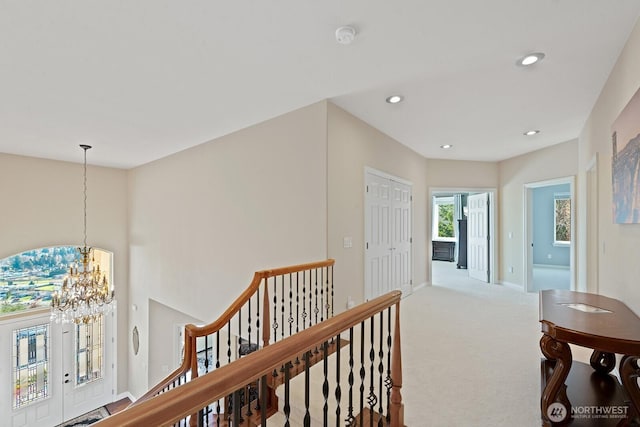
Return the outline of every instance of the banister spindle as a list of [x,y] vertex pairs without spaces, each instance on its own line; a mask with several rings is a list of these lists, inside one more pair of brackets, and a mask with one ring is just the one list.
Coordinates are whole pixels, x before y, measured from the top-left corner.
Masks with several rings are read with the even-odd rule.
[[303,330],[306,329],[306,320],[307,316],[306,305],[306,271],[303,271],[303,287],[302,291],[303,299],[302,305],[303,309],[302,314]]
[[391,306],[387,310],[387,375],[385,381],[387,399],[386,418],[387,424],[388,426],[391,418],[390,409],[390,397],[392,384],[391,373],[391,360],[392,346],[391,313]]
[[282,324],[281,333],[281,338],[284,339],[285,335],[285,277],[283,274],[281,277],[281,320]]
[[378,354],[379,358],[378,371],[379,388],[378,399],[378,427],[383,427],[383,417],[384,413],[383,402],[383,385],[384,377],[383,379],[384,369],[384,353],[383,349],[384,343],[384,313],[380,311],[379,316],[380,320],[379,331],[379,350]]
[[296,272],[296,333],[300,332],[299,331],[299,280],[299,272]]
[[304,427],[310,427],[311,421],[309,409],[310,405],[310,374],[309,370],[310,358],[310,351],[305,351],[304,356],[305,374],[304,372],[305,378],[305,388],[304,392],[305,406]]
[[294,321],[293,314],[293,300],[292,279],[292,274],[289,274],[289,315],[288,319],[289,325],[289,336],[293,335],[293,325]]
[[370,416],[370,423],[373,427],[373,416],[377,399],[375,393],[375,379],[374,375],[375,353],[375,332],[374,315],[370,319],[370,349],[369,353],[370,367],[370,379],[369,394],[367,398],[367,402],[369,406]]
[[270,342],[270,335],[271,331],[270,322],[270,314],[269,312],[270,304],[268,288],[268,280],[266,277],[264,280],[264,289],[263,310],[263,314],[262,316],[263,320],[262,331],[263,347],[267,347]]
[[348,385],[349,383],[348,400],[348,409],[347,418],[345,419],[347,426],[352,426],[355,420],[353,409],[353,396],[354,374],[353,370],[354,364],[354,359],[353,352],[354,342],[353,337],[354,339],[353,326],[349,330],[349,360],[348,362],[349,366]]
[[318,296],[318,269],[316,269],[315,272],[315,279],[314,283],[315,287],[315,305],[314,309],[315,317],[315,324],[319,323],[318,322],[318,312],[319,314],[318,301],[319,297]]
[[365,323],[363,320],[360,325],[361,334],[360,335],[360,372],[359,370],[360,378],[360,396],[359,405],[360,403],[359,412],[360,416],[362,416],[364,410],[364,406],[365,374],[366,374],[365,367],[364,355],[365,341]]
[[329,393],[328,370],[328,342],[326,341],[322,344],[323,354],[323,370],[324,378],[322,391],[323,395],[324,402],[323,409],[323,427],[328,427],[328,401]]
[[273,302],[273,308],[274,312],[273,317],[273,321],[272,328],[274,332],[273,336],[274,340],[276,343],[278,339],[277,334],[278,327],[279,327],[277,319],[277,313],[278,315],[277,306],[277,277],[274,277],[273,284],[274,291]]
[[338,335],[335,340],[336,352],[336,387],[335,391],[336,407],[336,427],[340,427],[341,415],[341,409],[340,405],[341,395],[340,376],[341,358],[340,335]]
[[320,268],[320,322],[324,321],[324,313],[325,305],[324,298],[325,294],[324,291],[324,268]]
[[227,341],[227,353],[228,363],[231,363],[231,357],[232,353],[231,348],[231,320],[229,320],[228,323],[228,328],[227,336],[228,334]]
[[291,377],[290,372],[291,365],[288,361],[284,366],[284,374],[285,396],[285,400],[283,410],[285,417],[285,427],[290,427],[290,422],[289,420],[291,408],[290,403],[290,381]]
[[333,272],[334,272],[332,264],[329,268],[330,268],[331,276],[331,317],[335,316],[334,315],[334,277]]
[[256,310],[256,340],[255,338],[256,345],[259,345],[260,341],[260,286],[258,286],[256,294],[256,304],[255,302]]

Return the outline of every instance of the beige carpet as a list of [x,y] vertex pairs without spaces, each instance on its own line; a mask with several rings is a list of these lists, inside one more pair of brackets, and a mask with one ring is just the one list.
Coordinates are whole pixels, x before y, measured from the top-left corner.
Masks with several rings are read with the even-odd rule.
[[422,288],[402,301],[402,323],[405,420],[408,426],[452,427],[457,426],[540,426],[539,408],[540,388],[539,363],[541,355],[538,343],[541,335],[538,319],[538,295],[525,293],[519,290],[468,279],[466,270],[456,270],[454,263],[434,263],[434,286]]

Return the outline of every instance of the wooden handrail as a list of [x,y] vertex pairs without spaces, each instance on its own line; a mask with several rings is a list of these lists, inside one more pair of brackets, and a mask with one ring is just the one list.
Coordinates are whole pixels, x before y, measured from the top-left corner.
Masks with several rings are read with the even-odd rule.
[[[190,324],[185,325],[185,353],[181,365],[159,383],[153,387],[138,399],[130,406],[135,406],[163,391],[169,385],[190,371],[193,379],[198,376],[197,369],[192,370],[192,366],[197,366],[196,354],[193,350],[196,337],[212,334],[222,329],[258,290],[265,279],[291,273],[333,266],[335,262],[334,258],[325,260],[284,267],[263,270],[255,272],[251,283],[233,303],[225,310],[221,316],[212,323],[202,326]],[[265,282],[263,305],[263,345],[267,347],[269,343],[270,329],[268,325],[270,320],[269,311],[268,286]]]
[[[121,412],[106,418],[95,425],[103,427],[144,426],[158,426],[171,425],[177,421],[197,412],[207,405],[232,393],[239,388],[269,373],[320,343],[328,341],[352,327],[394,305],[397,311],[401,297],[401,291],[394,291],[349,310],[253,353],[214,371]],[[396,400],[400,397],[398,384],[394,383]]]

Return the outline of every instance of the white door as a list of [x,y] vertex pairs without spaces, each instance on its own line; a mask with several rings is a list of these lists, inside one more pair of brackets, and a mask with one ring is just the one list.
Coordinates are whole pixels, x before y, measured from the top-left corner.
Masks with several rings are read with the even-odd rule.
[[[97,342],[87,337],[98,335],[93,330],[88,331],[86,325],[62,324],[51,323],[49,311],[36,315],[19,317],[2,321],[0,328],[0,413],[1,425],[16,427],[40,427],[55,426],[113,401],[114,368],[113,359],[113,313],[105,317],[103,338],[105,351],[86,351],[87,342],[95,348]],[[101,379],[96,379],[98,365],[103,368]]]
[[391,181],[392,195],[391,241],[392,245],[391,250],[392,257],[390,290],[400,289],[405,295],[412,292],[411,268],[410,270],[411,260],[411,186],[399,182]]
[[61,326],[49,323],[49,312],[27,317],[20,317],[3,321],[0,330],[0,424],[13,427],[24,426],[54,426],[63,422],[62,401],[62,388],[61,359],[63,352],[60,338],[61,334]]
[[390,289],[391,271],[391,240],[390,219],[391,213],[390,180],[368,173],[367,175],[365,203],[365,299],[368,300],[383,294]]
[[410,293],[412,284],[411,269],[411,185],[372,173],[366,172],[365,205],[365,299],[369,300],[392,290],[399,289],[406,293]]
[[488,192],[479,194],[469,195],[468,200],[468,267],[469,277],[480,280],[485,282],[489,282],[489,258],[489,254],[488,250],[489,246],[489,237],[488,196]]
[[113,401],[114,397],[113,382],[114,378],[114,361],[113,357],[115,346],[113,335],[113,327],[115,315],[115,310],[102,317],[102,322],[96,322],[87,325],[63,324],[63,346],[65,353],[63,360],[64,419],[69,420]]

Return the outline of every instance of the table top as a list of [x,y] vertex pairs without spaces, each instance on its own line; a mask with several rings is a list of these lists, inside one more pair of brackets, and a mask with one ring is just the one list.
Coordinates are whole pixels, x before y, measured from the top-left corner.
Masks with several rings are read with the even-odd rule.
[[593,294],[561,290],[545,290],[540,292],[540,321],[542,325],[542,332],[557,340],[607,352],[632,355],[640,355],[640,318],[623,303],[615,299]]

